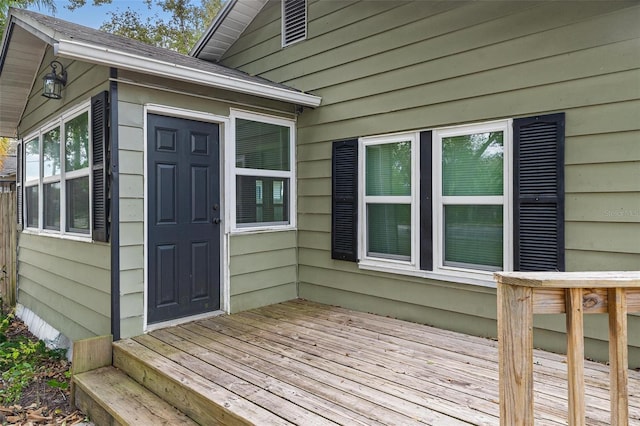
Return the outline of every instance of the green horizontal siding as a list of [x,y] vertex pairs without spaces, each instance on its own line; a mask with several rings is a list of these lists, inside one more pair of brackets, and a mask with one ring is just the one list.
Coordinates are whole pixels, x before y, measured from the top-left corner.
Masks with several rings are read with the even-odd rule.
[[[566,113],[566,264],[568,270],[640,270],[640,146],[637,142],[640,129],[640,7],[637,2],[572,2],[444,2],[400,1],[358,2],[309,1],[308,40],[284,49],[280,48],[280,2],[271,1],[223,58],[222,63],[322,96],[321,107],[303,112],[298,119],[298,228],[299,296],[313,300],[381,313],[481,335],[495,335],[495,290],[486,288],[362,270],[355,264],[330,259],[331,206],[331,145],[334,140],[557,112]],[[536,322],[536,343],[558,351],[564,347],[564,321],[554,317]],[[606,335],[595,319],[587,320],[588,354],[606,359]],[[630,334],[632,364],[640,367],[640,333]],[[640,328],[640,317],[630,316],[630,330]]]
[[232,235],[229,242],[230,260],[230,311],[235,312],[293,299],[297,297],[297,266],[296,231],[281,231],[250,234],[242,234]]
[[23,232],[19,238],[18,301],[72,340],[110,333],[110,247],[105,244],[74,241],[34,235]]

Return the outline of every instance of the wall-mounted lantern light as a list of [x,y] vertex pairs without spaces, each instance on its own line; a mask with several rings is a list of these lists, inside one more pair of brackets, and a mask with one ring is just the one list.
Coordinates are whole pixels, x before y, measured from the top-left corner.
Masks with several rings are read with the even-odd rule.
[[[61,90],[66,85],[67,79],[67,73],[63,66],[60,62],[54,60],[50,64],[51,68],[51,72],[47,73],[43,78],[44,83],[42,96],[52,99],[61,99]],[[57,74],[58,66],[60,69],[60,74]]]

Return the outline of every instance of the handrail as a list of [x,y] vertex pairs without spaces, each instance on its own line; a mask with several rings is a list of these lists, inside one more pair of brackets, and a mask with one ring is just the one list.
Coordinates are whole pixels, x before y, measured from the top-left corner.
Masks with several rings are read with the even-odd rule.
[[498,289],[498,317],[500,418],[502,426],[533,425],[533,314],[565,313],[567,326],[567,359],[568,377],[569,425],[585,425],[584,368],[584,338],[583,313],[609,312],[609,343],[611,422],[612,426],[623,426],[628,424],[628,368],[627,313],[640,312],[640,271],[624,272],[499,272],[494,274]]

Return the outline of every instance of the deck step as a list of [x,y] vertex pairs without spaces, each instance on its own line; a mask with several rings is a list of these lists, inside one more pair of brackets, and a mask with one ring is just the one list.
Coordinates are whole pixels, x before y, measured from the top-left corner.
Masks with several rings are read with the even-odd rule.
[[96,425],[195,425],[197,424],[181,412],[130,378],[123,372],[113,367],[104,367],[74,375],[75,391],[75,398],[77,406],[85,412]]
[[[189,369],[144,346],[133,339],[124,339],[113,344],[113,365],[169,403],[176,407],[200,425],[221,424],[230,426],[259,424],[280,425],[288,425],[292,424],[262,407],[213,382],[206,380]],[[167,346],[166,350],[181,353],[178,349]]]

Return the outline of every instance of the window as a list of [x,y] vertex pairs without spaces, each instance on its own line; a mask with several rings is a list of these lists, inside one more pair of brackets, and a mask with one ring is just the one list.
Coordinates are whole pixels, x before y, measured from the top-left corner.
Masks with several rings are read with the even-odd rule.
[[25,161],[25,224],[28,229],[66,234],[90,234],[90,211],[89,116],[89,106],[85,106],[62,116],[51,125],[42,129],[24,143]]
[[563,187],[564,113],[517,119],[334,142],[332,160],[332,259],[358,261],[361,268],[477,284],[493,285],[492,272],[502,270],[564,270],[564,191]]
[[509,217],[510,195],[508,170],[509,148],[511,141],[508,121],[475,126],[466,126],[433,131],[433,138],[434,178],[435,224],[436,236],[434,270],[498,271],[510,268],[511,262],[509,248],[510,222],[504,219]]
[[24,143],[24,151],[25,163],[24,174],[25,172],[24,181],[25,190],[24,201],[26,213],[25,216],[25,226],[33,228],[39,228],[39,187],[40,165],[40,142],[39,138],[35,138]]
[[42,134],[42,163],[43,169],[42,173],[44,213],[44,228],[52,230],[60,230],[60,182],[61,178],[60,145],[60,127],[58,126]]
[[230,151],[235,153],[234,181],[235,191],[235,199],[234,228],[241,229],[291,227],[295,216],[294,201],[294,155],[293,122],[254,114],[234,112],[233,119],[235,136],[233,149]]
[[89,233],[90,228],[89,191],[89,128],[88,113],[84,112],[65,123],[65,169],[66,191],[66,230],[70,232],[83,233]]
[[282,0],[282,46],[285,47],[303,40],[307,37],[307,0]]
[[372,260],[378,259],[411,264],[413,259],[412,229],[415,229],[414,218],[414,175],[413,158],[414,134],[387,137],[363,138],[361,143],[362,175],[361,180],[364,186],[361,203],[362,208],[361,215],[365,220],[361,224],[363,259]]

